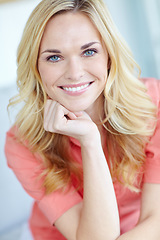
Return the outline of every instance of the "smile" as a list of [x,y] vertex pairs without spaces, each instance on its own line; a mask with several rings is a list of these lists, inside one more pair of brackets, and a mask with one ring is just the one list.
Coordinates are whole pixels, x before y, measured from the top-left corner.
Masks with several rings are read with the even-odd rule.
[[64,91],[75,92],[80,91],[86,88],[91,84],[89,83],[76,87],[62,87],[62,89],[66,90]]
[[60,88],[68,94],[71,95],[76,96],[81,94],[84,93],[93,82],[89,82],[87,83],[83,83],[70,85],[60,86]]

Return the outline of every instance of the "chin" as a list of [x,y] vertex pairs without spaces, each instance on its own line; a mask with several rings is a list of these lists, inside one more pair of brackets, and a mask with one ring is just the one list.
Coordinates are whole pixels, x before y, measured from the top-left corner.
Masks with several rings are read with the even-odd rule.
[[66,108],[70,111],[73,112],[77,112],[84,111],[88,108],[85,106],[79,106],[75,105],[77,106],[63,106]]
[[71,107],[67,108],[67,109],[72,112],[76,112],[85,111],[85,109],[83,108],[74,107]]

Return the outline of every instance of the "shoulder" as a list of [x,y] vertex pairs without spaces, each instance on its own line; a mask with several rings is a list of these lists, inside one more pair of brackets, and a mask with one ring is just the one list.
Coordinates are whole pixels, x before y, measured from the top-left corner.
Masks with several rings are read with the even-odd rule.
[[[36,156],[29,150],[27,146],[23,145],[20,141],[19,142],[16,136],[17,130],[17,129],[15,126],[10,129],[9,130],[6,134],[5,148],[5,152],[7,160],[9,167],[19,167],[24,166],[22,167],[29,165],[34,163],[32,162],[39,161],[40,163],[40,159],[37,154],[37,156]],[[17,161],[20,159],[21,159],[21,161]]]
[[153,102],[156,106],[158,106],[160,101],[160,80],[153,78],[142,78],[141,81],[143,82],[147,89],[147,91],[151,98]]
[[154,132],[150,139],[146,145],[145,152],[146,156],[145,167],[144,182],[149,183],[160,183],[160,173],[159,175],[160,169],[160,122],[160,80],[159,80],[152,78],[145,78],[147,79],[142,79],[142,80],[147,88],[148,93],[151,98],[152,102],[156,105],[157,109],[157,118]]
[[[42,161],[39,156],[34,154],[25,146],[18,141],[16,137],[16,131],[17,131],[16,127],[12,127],[6,134],[5,149],[5,153],[8,166],[10,167],[23,187],[28,193],[28,194],[36,199],[41,199],[44,194],[44,189],[42,189],[43,178],[40,179],[39,177],[42,173],[44,169],[42,163]],[[38,181],[36,180],[39,179]]]

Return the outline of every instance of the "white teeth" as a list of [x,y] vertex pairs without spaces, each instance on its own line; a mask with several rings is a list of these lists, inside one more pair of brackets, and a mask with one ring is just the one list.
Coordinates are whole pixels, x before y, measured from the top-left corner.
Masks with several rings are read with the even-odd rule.
[[79,91],[89,86],[89,83],[86,84],[78,87],[72,87],[74,88],[68,87],[70,88],[66,87],[62,87],[65,91],[74,92]]

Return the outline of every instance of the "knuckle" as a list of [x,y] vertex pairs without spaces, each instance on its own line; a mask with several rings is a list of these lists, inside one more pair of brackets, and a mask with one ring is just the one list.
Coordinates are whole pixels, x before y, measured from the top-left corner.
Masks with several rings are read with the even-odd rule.
[[55,122],[53,126],[55,130],[57,132],[61,131],[60,130],[60,125],[57,121],[56,124]]
[[44,127],[45,131],[57,133],[61,132],[60,131],[60,124],[59,123],[51,122],[47,123],[49,124],[45,123],[44,122]]
[[56,107],[57,111],[58,111],[62,110],[63,107],[59,104],[57,103]]
[[43,126],[46,132],[47,130],[48,132],[48,127],[46,123],[44,122]]

